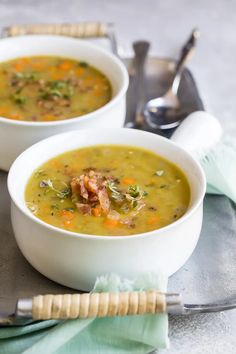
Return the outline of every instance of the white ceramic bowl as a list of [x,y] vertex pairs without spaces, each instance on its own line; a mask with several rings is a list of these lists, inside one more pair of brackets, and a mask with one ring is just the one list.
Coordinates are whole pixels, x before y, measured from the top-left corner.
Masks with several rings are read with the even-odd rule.
[[[172,274],[182,266],[190,256],[194,249],[198,240],[202,223],[202,207],[206,184],[204,174],[199,164],[184,150],[176,144],[160,136],[142,131],[126,129],[101,130],[99,134],[94,130],[75,131],[51,137],[34,145],[21,154],[13,164],[10,170],[8,180],[8,187],[11,198],[11,207],[12,223],[16,239],[20,249],[29,262],[40,272],[52,280],[70,287],[82,290],[90,290],[97,276],[109,272],[116,272],[124,276],[133,277],[143,271],[155,271],[162,270],[168,275]],[[28,209],[24,200],[25,185],[35,169],[51,158],[66,151],[95,144],[127,144],[148,149],[177,164],[185,172],[191,188],[191,202],[185,215],[175,222],[158,230],[130,236],[115,236],[117,237],[85,235],[66,231],[47,224],[34,216]]]
[[82,40],[59,36],[39,35],[31,35],[12,38],[1,39],[0,44],[0,61],[5,61],[19,57],[41,55],[52,55],[72,58],[82,60],[87,62],[95,67],[105,74],[111,83],[113,93],[113,97],[107,104],[93,112],[80,117],[65,120],[50,122],[31,122],[11,120],[6,118],[0,117],[0,169],[8,170],[11,164],[18,155],[29,146],[43,139],[56,134],[71,130],[85,128],[108,127],[106,126],[118,127],[122,127],[125,119],[125,96],[128,86],[128,75],[126,69],[120,60],[112,54],[105,50],[89,42]]

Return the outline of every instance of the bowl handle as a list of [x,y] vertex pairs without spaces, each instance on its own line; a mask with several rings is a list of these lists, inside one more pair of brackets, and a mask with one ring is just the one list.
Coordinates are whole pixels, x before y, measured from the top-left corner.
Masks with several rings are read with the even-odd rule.
[[182,313],[183,309],[182,299],[180,294],[166,294],[154,289],[147,291],[108,292],[98,293],[68,294],[60,295],[39,295],[32,298],[34,299],[18,299],[16,315],[19,317],[31,317],[35,320],[62,319],[88,318],[121,316],[163,313],[177,313]]
[[222,128],[218,120],[210,114],[203,111],[197,111],[190,114],[181,124],[175,131],[170,139],[179,145],[191,154],[197,157],[204,157],[216,144],[220,140],[222,133]]
[[65,36],[82,38],[101,37],[109,37],[112,24],[99,22],[83,22],[85,23],[65,24],[37,24],[15,25],[10,26],[4,28],[2,35],[4,37],[9,37],[22,35],[35,34],[40,34],[61,35]]

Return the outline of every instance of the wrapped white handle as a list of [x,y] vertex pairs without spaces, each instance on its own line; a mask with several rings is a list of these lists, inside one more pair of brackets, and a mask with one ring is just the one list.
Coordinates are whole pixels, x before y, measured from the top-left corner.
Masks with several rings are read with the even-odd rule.
[[218,120],[210,114],[203,111],[198,111],[189,115],[183,122],[176,130],[170,139],[182,147],[191,154],[195,156],[203,156],[220,140],[222,133],[222,128]]
[[14,25],[7,27],[3,28],[3,37],[8,37],[31,34],[43,34],[62,35],[72,37],[84,38],[97,37],[107,37],[109,33],[109,29],[111,25],[106,23],[100,22],[86,22],[82,23],[57,24],[22,24]]

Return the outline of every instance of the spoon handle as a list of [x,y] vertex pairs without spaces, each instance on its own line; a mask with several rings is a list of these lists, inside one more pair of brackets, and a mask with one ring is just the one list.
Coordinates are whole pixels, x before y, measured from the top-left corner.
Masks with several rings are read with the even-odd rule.
[[75,294],[53,295],[52,294],[35,296],[31,299],[19,299],[17,304],[16,313],[17,317],[32,318],[35,320],[62,319],[88,318],[109,317],[135,315],[151,314],[173,312],[183,313],[183,307],[182,299],[180,294],[162,293],[154,289],[147,291],[113,292],[93,293]]
[[135,123],[137,128],[141,128],[143,124],[143,118],[142,113],[143,107],[146,102],[146,98],[145,77],[145,70],[144,72],[146,58],[149,50],[150,44],[149,42],[145,41],[138,41],[133,43],[133,47],[135,55],[134,59],[135,77],[135,86],[137,97],[136,103],[137,102],[135,117]]
[[176,65],[175,76],[172,85],[172,92],[176,95],[178,90],[182,73],[187,61],[191,58],[195,50],[196,46],[197,39],[199,38],[200,34],[199,30],[194,28],[189,38],[183,47],[181,53],[180,57]]

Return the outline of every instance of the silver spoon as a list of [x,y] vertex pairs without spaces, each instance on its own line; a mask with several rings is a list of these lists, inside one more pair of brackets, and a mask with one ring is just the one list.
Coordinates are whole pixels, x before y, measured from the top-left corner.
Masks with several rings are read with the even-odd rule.
[[133,85],[135,92],[136,102],[136,106],[134,114],[134,121],[127,122],[126,127],[142,129],[144,122],[143,111],[144,105],[145,107],[147,97],[146,96],[145,74],[144,70],[145,66],[145,62],[147,57],[150,46],[150,43],[146,41],[137,41],[133,43],[134,57],[134,61],[133,63],[135,72]]
[[200,34],[198,30],[194,29],[192,32],[190,37],[187,41],[182,50],[181,55],[176,65],[175,73],[173,81],[171,86],[168,90],[163,96],[156,98],[152,99],[145,104],[143,111],[144,119],[149,126],[155,129],[169,129],[177,127],[181,122],[183,120],[184,116],[183,112],[181,112],[181,105],[177,95],[179,86],[184,68],[186,63],[190,58],[195,50],[196,42]]

